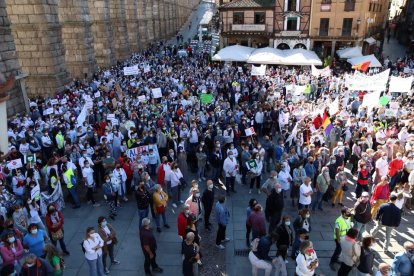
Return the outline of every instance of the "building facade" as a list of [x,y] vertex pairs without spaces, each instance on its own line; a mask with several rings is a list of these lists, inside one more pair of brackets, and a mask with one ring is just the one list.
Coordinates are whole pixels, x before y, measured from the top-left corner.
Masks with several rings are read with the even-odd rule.
[[314,0],[312,5],[311,16],[310,36],[312,44],[312,47],[315,51],[323,56],[334,55],[335,51],[343,47],[362,46],[364,54],[370,54],[374,52],[378,40],[382,40],[384,35],[383,31],[387,21],[389,9],[389,0]]

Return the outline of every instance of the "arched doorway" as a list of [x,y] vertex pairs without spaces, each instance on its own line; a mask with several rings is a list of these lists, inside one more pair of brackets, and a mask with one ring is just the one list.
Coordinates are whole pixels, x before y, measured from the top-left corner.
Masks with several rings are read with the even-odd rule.
[[306,51],[307,48],[304,44],[300,43],[299,43],[295,45],[294,48],[295,49],[305,49]]
[[277,47],[277,49],[284,50],[290,49],[289,45],[285,43],[280,43]]

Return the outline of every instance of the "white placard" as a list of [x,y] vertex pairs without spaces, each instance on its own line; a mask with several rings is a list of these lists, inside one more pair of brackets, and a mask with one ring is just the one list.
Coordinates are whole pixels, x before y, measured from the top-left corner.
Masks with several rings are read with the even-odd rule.
[[251,75],[254,76],[264,76],[266,73],[266,65],[262,65],[257,67],[253,65],[252,64]]
[[161,88],[153,88],[155,89],[151,89],[153,97],[156,98],[161,98],[162,96]]
[[238,72],[242,73],[243,72],[242,67],[238,67]]
[[400,107],[400,103],[398,102],[393,101],[395,102],[390,102],[389,105],[391,109],[399,109]]
[[303,94],[306,88],[306,85],[300,86],[302,85],[295,85],[295,89],[294,92],[295,90],[294,94],[297,96],[299,96]]
[[111,76],[111,74],[109,70],[107,70],[104,72],[104,76],[107,77]]
[[107,114],[107,120],[110,120],[115,119],[115,114]]
[[414,78],[413,76],[406,78],[391,76],[390,84],[389,89],[390,92],[396,92],[407,93],[411,91],[411,88]]
[[44,109],[43,115],[49,115],[54,113],[54,109],[53,108],[49,108],[45,110]]
[[313,65],[311,65],[311,74],[314,76],[319,77],[317,76],[327,77],[331,75],[331,70],[329,66],[326,67],[322,69],[318,69]]
[[34,188],[33,186],[33,188],[30,193],[31,193],[31,198],[32,200],[36,198],[36,197],[40,195],[40,187],[38,183]]
[[345,86],[350,90],[374,91],[385,91],[389,76],[390,68],[380,73],[370,76],[359,73],[356,72],[354,75],[348,75],[346,78]]
[[144,66],[144,73],[147,73],[151,71],[149,70],[151,70],[149,65],[145,65],[147,66]]
[[87,111],[87,109],[92,109],[93,107],[93,101],[89,100],[87,100],[84,106],[84,107]]
[[379,105],[379,100],[381,92],[382,91],[374,91],[374,92],[364,95],[363,101],[362,103],[362,107],[367,107],[368,111],[369,114],[373,108]]
[[52,99],[51,102],[52,106],[53,105],[59,104],[59,103],[58,99]]
[[252,127],[245,129],[245,132],[246,136],[251,136],[255,134],[255,131],[253,127]]
[[124,74],[125,76],[132,75],[138,75],[138,65],[136,65],[129,67],[125,67],[123,68]]
[[138,101],[141,102],[145,102],[146,100],[146,96],[144,95],[140,95],[142,96],[138,96]]
[[21,159],[19,158],[17,159],[11,160],[11,161],[7,163],[7,166],[9,170],[20,168],[23,166],[22,163]]
[[61,105],[67,104],[67,99],[63,99],[60,101]]
[[101,96],[99,91],[95,93],[94,92],[94,97],[97,98],[99,98]]

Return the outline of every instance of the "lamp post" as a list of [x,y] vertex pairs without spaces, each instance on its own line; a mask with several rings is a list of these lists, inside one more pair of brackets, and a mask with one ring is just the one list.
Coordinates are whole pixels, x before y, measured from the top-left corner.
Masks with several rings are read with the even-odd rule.
[[359,27],[361,23],[361,19],[359,17],[356,22],[357,22],[357,34],[358,36]]

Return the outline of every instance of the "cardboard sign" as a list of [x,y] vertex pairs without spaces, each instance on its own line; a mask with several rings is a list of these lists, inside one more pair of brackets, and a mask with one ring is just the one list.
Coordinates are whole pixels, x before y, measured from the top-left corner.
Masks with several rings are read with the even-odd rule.
[[7,168],[8,166],[9,170],[15,169],[23,167],[22,162],[20,158],[16,159],[15,159],[7,163]]
[[252,64],[251,75],[254,76],[264,76],[266,73],[266,65],[257,66],[257,67],[253,65]]
[[161,98],[162,96],[161,88],[153,88],[155,89],[151,89],[153,97],[156,98]]
[[213,95],[211,94],[202,93],[200,97],[201,103],[205,105],[206,104],[210,104],[213,100]]
[[254,159],[248,161],[247,160],[246,165],[249,170],[253,168],[256,168],[257,166],[256,160]]
[[31,199],[33,200],[38,196],[40,195],[40,187],[41,186],[37,185],[31,190]]
[[110,120],[115,119],[115,114],[107,114],[107,120]]
[[59,103],[58,99],[52,99],[51,102],[52,106],[53,105],[59,104]]
[[99,98],[101,96],[99,91],[95,93],[94,92],[94,97],[97,98]]
[[138,96],[138,101],[141,102],[146,102],[146,96],[144,95],[140,95],[142,96]]
[[136,66],[126,67],[124,67],[123,70],[125,76],[132,75],[138,75],[138,65],[134,65]]
[[60,102],[62,105],[67,104],[67,99],[62,99]]
[[238,72],[241,73],[243,72],[242,67],[238,67]]
[[44,109],[43,115],[49,115],[54,113],[54,109],[53,108],[49,108],[45,110]]
[[255,131],[253,127],[252,127],[245,129],[245,132],[246,136],[251,136],[255,134]]

